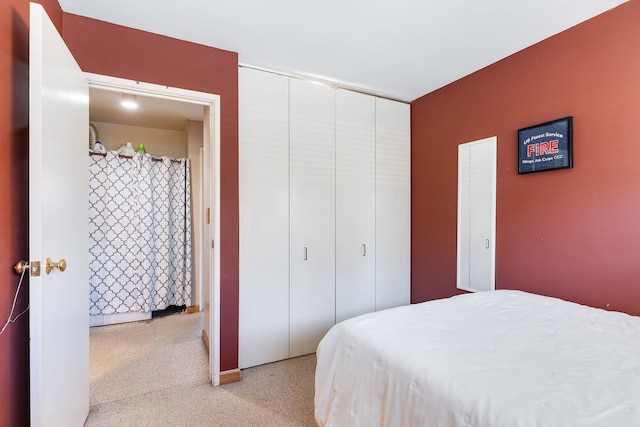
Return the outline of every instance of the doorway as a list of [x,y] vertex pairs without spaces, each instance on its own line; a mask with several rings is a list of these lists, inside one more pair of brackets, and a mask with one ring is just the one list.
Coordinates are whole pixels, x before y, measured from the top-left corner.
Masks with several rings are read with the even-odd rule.
[[[184,157],[191,159],[193,207],[193,232],[194,262],[193,277],[196,284],[192,297],[192,305],[199,306],[203,312],[203,339],[209,348],[209,364],[210,380],[213,385],[219,385],[219,291],[220,284],[219,269],[219,245],[212,244],[218,239],[220,229],[219,222],[220,205],[219,200],[220,96],[93,74],[85,73],[89,84],[91,113],[90,122],[104,120],[118,124],[99,124],[108,134],[115,135],[127,127],[139,133],[154,133],[153,127],[177,127],[176,121],[183,121],[185,137]],[[127,114],[121,110],[118,100],[123,96],[136,98],[148,107],[145,111],[139,111],[135,114]],[[149,152],[157,156],[177,157],[182,152],[174,147],[149,146]],[[117,137],[110,144],[121,145]],[[201,149],[193,140],[202,140]],[[118,149],[118,146],[107,146],[108,149]],[[139,320],[133,316],[131,320]]]

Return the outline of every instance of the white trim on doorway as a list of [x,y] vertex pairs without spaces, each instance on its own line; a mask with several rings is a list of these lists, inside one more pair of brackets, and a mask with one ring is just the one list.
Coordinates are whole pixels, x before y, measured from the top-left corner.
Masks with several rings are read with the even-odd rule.
[[[209,295],[210,302],[204,301],[200,304],[205,310],[205,320],[209,322],[205,326],[210,340],[209,363],[210,381],[215,386],[220,384],[220,244],[220,181],[220,96],[212,94],[164,86],[90,73],[84,73],[91,88],[141,95],[201,105],[204,107],[204,141],[203,145],[204,157],[204,188],[203,211],[211,209],[211,221],[207,224],[206,215],[203,215],[203,266],[210,266],[203,276],[203,288],[209,284],[209,292],[202,292]],[[206,310],[210,310],[208,317]]]

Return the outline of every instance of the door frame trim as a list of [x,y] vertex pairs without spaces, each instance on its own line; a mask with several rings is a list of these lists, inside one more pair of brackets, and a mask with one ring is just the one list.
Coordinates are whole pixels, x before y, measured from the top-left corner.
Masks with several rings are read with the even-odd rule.
[[[207,225],[205,219],[203,226],[203,242],[215,241],[219,243],[214,245],[203,244],[202,259],[210,259],[210,274],[203,274],[203,278],[210,277],[210,305],[209,327],[211,343],[209,354],[209,369],[211,383],[215,386],[220,384],[220,246],[220,124],[221,100],[219,95],[165,86],[91,73],[85,73],[90,88],[127,93],[201,105],[204,107],[204,139],[203,143],[204,157],[203,180],[204,185],[203,210],[212,206],[213,216],[211,223]],[[204,300],[201,305],[207,311],[207,304]],[[203,280],[203,290],[207,283]]]

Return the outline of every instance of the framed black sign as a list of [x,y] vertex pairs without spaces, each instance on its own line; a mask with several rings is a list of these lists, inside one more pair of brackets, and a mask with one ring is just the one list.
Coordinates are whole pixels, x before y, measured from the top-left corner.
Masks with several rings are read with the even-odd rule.
[[573,117],[571,116],[524,128],[518,130],[518,174],[554,169],[573,168],[572,149]]

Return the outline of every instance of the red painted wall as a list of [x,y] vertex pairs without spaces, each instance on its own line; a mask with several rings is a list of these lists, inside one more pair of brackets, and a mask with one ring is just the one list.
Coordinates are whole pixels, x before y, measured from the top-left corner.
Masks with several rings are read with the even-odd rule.
[[[412,302],[456,295],[457,144],[496,135],[498,139],[497,193],[496,287],[519,289],[563,298],[581,303],[640,315],[640,125],[640,0],[632,0],[625,4],[414,101],[412,105]],[[517,175],[517,129],[569,115],[574,116],[574,168]]]
[[221,371],[237,368],[238,340],[238,95],[238,62],[237,53],[222,50],[65,13],[64,18],[64,39],[83,71],[214,94],[221,96],[221,306]]
[[[0,153],[0,204],[0,330],[9,316],[19,277],[13,271],[12,266],[21,259],[28,259],[28,194],[25,190],[28,186],[28,128],[29,0],[2,0],[0,4]],[[7,328],[0,338],[0,426],[27,426],[29,422],[29,352],[28,313]],[[56,0],[45,0],[41,2],[57,28],[61,32],[63,14]],[[28,305],[28,280],[22,286],[14,315],[23,311]]]

